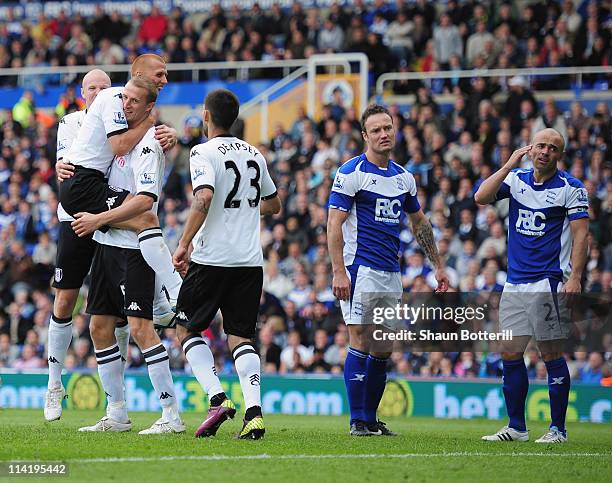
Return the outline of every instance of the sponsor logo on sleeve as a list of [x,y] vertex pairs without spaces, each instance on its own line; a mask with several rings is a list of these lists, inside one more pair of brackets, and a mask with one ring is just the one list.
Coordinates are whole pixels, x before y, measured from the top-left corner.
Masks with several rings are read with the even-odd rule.
[[140,177],[140,184],[143,185],[147,185],[154,184],[156,180],[156,178],[155,173],[142,173]]
[[199,178],[201,176],[205,175],[205,169],[201,167],[197,167],[196,169],[195,167],[193,179],[195,180]]
[[343,189],[343,185],[345,180],[345,177],[340,175],[337,175],[335,180],[334,183],[334,188]]
[[587,204],[588,202],[588,194],[586,190],[587,189],[581,188],[578,191],[577,201],[581,203]]
[[126,125],[127,125],[127,121],[123,112],[115,112],[114,115],[114,119],[113,119],[115,124]]

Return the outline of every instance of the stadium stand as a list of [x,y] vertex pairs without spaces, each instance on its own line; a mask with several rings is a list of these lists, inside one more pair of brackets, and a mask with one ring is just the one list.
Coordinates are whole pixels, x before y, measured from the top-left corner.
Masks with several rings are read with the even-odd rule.
[[[41,14],[33,23],[16,19],[10,10],[0,21],[0,67],[97,65],[130,63],[139,53],[160,53],[170,62],[195,62],[301,58],[320,52],[363,52],[368,56],[373,82],[381,73],[492,68],[610,65],[611,12],[600,2],[481,2],[448,0],[443,7],[427,0],[387,2],[350,2],[352,6],[304,9],[298,1],[286,10],[275,4],[268,12],[256,5],[247,13],[234,7],[226,11],[216,4],[209,15],[189,16],[176,7],[167,15],[154,8],[147,16],[137,13],[129,19],[98,7],[92,17]],[[505,206],[477,207],[472,196],[483,179],[506,161],[514,149],[528,144],[533,132],[545,126],[560,130],[567,142],[566,170],[584,182],[589,194],[591,246],[584,288],[589,293],[612,291],[612,125],[609,102],[598,102],[589,110],[578,100],[562,109],[554,96],[537,102],[537,92],[570,89],[569,77],[550,76],[534,81],[516,76],[503,80],[481,78],[394,82],[393,94],[416,94],[414,104],[390,106],[398,133],[395,159],[417,178],[420,201],[430,219],[454,289],[465,291],[498,291],[505,279]],[[331,105],[315,120],[303,113],[288,130],[280,126],[258,147],[268,161],[284,206],[281,214],[262,221],[262,238],[266,263],[258,339],[265,373],[340,373],[348,345],[346,329],[331,291],[331,277],[326,238],[327,200],[337,166],[362,151],[358,112]],[[45,368],[47,325],[52,311],[51,280],[57,240],[57,184],[54,170],[57,117],[83,107],[73,88],[81,81],[78,74],[0,75],[0,86],[25,88],[25,93],[12,109],[2,113],[0,135],[0,367],[23,369]],[[176,247],[190,204],[188,150],[203,139],[201,124],[193,121],[176,129],[183,134],[178,145],[167,155],[167,178],[159,217],[170,249]],[[405,375],[464,377],[500,377],[502,368],[499,353],[393,353],[393,371]],[[403,284],[406,290],[430,290],[436,281],[406,226],[402,249]],[[607,340],[607,353],[567,353],[574,380],[597,383],[612,372],[612,340]],[[74,322],[74,337],[65,368],[95,368],[87,316],[82,314],[88,290],[84,287]],[[36,108],[31,92],[55,86],[69,86],[51,117]],[[221,372],[234,370],[224,342],[215,328],[206,332]],[[174,370],[186,368],[181,349],[169,329],[164,340]],[[547,378],[536,351],[527,352],[530,378]],[[607,88],[611,75],[594,74],[584,78],[585,88]],[[235,80],[239,70],[207,71],[201,80]],[[128,367],[142,368],[145,361],[134,344]],[[240,80],[277,75],[269,70],[241,74]],[[452,97],[452,106],[443,110],[435,98],[442,94]],[[188,80],[184,72],[171,72],[170,82]],[[123,74],[113,74],[113,82],[125,81]],[[508,99],[500,103],[495,95],[501,92]]]

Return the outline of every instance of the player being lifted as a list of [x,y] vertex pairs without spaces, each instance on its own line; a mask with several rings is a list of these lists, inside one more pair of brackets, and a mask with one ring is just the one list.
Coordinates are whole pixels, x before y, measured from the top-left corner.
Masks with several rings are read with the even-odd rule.
[[[91,316],[90,330],[93,341],[100,379],[108,399],[107,414],[95,425],[82,428],[78,431],[129,431],[132,425],[128,417],[126,405],[122,361],[114,332],[116,320],[128,320],[132,336],[142,352],[148,369],[150,379],[162,407],[162,416],[150,428],[138,434],[180,433],[185,431],[185,426],[179,416],[169,364],[168,354],[154,329],[152,319],[155,273],[146,263],[138,247],[138,238],[134,231],[112,228],[105,232],[96,231],[93,238],[97,242],[94,254],[87,311]],[[155,129],[151,127],[140,142],[126,156],[115,156],[110,174],[109,183],[134,195],[131,202],[134,207],[134,216],[150,211],[156,214],[158,201],[161,193],[164,167],[164,155],[160,144],[155,139]],[[154,84],[143,78],[134,77],[125,87],[122,94],[125,116],[129,126],[137,125],[149,116],[157,98],[157,90]]]
[[[243,427],[238,437],[245,439],[260,439],[265,432],[261,409],[260,386],[260,360],[253,344],[263,280],[263,258],[260,239],[260,215],[279,213],[281,206],[274,184],[268,172],[266,161],[256,148],[228,133],[239,114],[239,102],[234,94],[226,90],[215,90],[205,98],[203,117],[208,142],[195,146],[190,152],[190,169],[194,197],[184,232],[173,257],[175,268],[186,275],[180,291],[177,307],[177,336],[195,376],[209,397],[210,406],[208,416],[196,432],[196,437],[213,436],[226,419],[234,417],[236,410],[234,404],[226,397],[216,373],[212,353],[200,333],[208,328],[219,308],[223,317],[223,326],[239,378],[246,408]],[[188,251],[194,239],[190,263]]]
[[389,110],[379,105],[371,105],[364,111],[361,121],[363,138],[367,145],[367,151],[343,164],[336,174],[329,200],[328,231],[328,242],[333,271],[333,293],[340,300],[344,319],[349,331],[349,348],[345,364],[344,376],[350,408],[350,434],[355,436],[396,435],[377,419],[377,410],[385,389],[387,365],[390,352],[377,352],[371,349],[373,321],[364,315],[365,296],[376,293],[383,294],[376,302],[388,306],[395,306],[401,301],[402,287],[398,257],[400,242],[400,218],[402,210],[407,212],[415,238],[436,269],[435,276],[438,283],[438,291],[445,292],[448,288],[448,279],[441,265],[431,226],[420,207],[416,196],[417,188],[413,176],[390,158],[395,142],[395,130]]
[[[496,433],[482,438],[487,441],[529,441],[525,420],[525,402],[528,390],[528,375],[523,356],[529,341],[534,335],[547,369],[552,423],[549,431],[535,443],[562,443],[567,441],[565,419],[570,388],[570,377],[567,364],[562,355],[562,342],[569,334],[569,322],[563,294],[579,294],[581,290],[581,278],[586,263],[588,226],[588,195],[582,183],[557,167],[564,153],[564,140],[560,133],[552,129],[545,129],[535,134],[532,144],[516,150],[502,168],[483,182],[475,195],[475,201],[482,205],[506,198],[510,199],[508,232],[508,276],[500,303],[500,330],[512,330],[513,340],[507,342],[503,354],[503,391],[510,423]],[[518,169],[519,162],[527,153],[534,163],[532,169]]]
[[[93,176],[95,182],[99,184],[98,191],[109,191],[107,200],[101,193],[97,194],[100,209],[110,209],[123,196],[108,188],[104,179],[114,152],[124,154],[136,144],[146,131],[144,123],[127,132],[121,101],[117,96],[123,88],[112,88],[94,107],[93,102],[101,88],[90,85],[89,80],[83,96],[89,96],[88,92],[96,91],[87,105],[87,112],[93,116],[75,113],[65,117],[67,123],[60,123],[58,130],[58,161],[56,167],[62,185],[69,179],[68,184],[75,183],[74,178]],[[90,236],[84,236],[96,230],[80,233],[80,238],[69,232],[72,218],[61,203],[57,215],[66,222],[61,223],[54,283],[57,290],[54,306],[54,316],[50,324],[49,337],[49,381],[44,410],[45,418],[49,421],[60,419],[62,412],[62,402],[65,392],[61,382],[61,373],[64,359],[72,337],[71,317],[79,290],[91,264],[93,253],[93,243]],[[154,55],[143,55],[136,59],[131,70],[133,77],[141,76],[150,80],[160,89],[167,83],[165,65],[162,59]],[[166,270],[155,279],[160,289],[156,291],[155,312],[161,323],[167,323],[173,314],[165,297],[159,296],[163,280],[170,280],[172,284],[181,283],[178,275],[167,270],[169,252],[166,248]],[[157,126],[155,136],[167,150],[176,143],[176,134],[174,130],[165,126]],[[122,357],[126,357],[129,333],[127,326],[116,330]],[[136,229],[146,226],[158,226],[157,219],[146,215],[139,223],[133,222]],[[110,87],[110,81],[104,72],[97,70],[91,75],[106,88]],[[71,164],[74,157],[83,158],[84,165],[93,165],[95,169],[79,167],[80,175],[74,176],[76,162]],[[155,259],[154,247],[144,246],[151,260]],[[87,200],[88,205],[76,206],[76,211],[82,211],[90,205],[92,200]],[[77,186],[81,191],[81,198],[85,199],[90,195]],[[80,147],[76,154],[72,154],[73,143]],[[86,124],[86,132],[79,134],[82,123]],[[62,187],[60,187],[60,202],[62,197]],[[100,170],[107,166],[103,174]],[[157,229],[149,232],[157,234]],[[86,215],[82,222],[88,220]]]
[[[61,374],[67,350],[72,340],[72,315],[83,280],[89,271],[95,245],[91,237],[82,238],[77,236],[70,225],[74,218],[67,214],[60,203],[57,210],[57,215],[60,222],[55,274],[52,285],[55,289],[53,315],[49,323],[48,340],[48,355],[49,377],[44,409],[45,420],[51,421],[60,419],[62,410],[61,403],[65,394],[61,381]],[[58,126],[56,160],[60,162],[72,144],[86,114],[86,110],[69,113],[61,119]],[[84,99],[88,110],[99,92],[111,86],[111,80],[103,70],[95,69],[86,74],[82,81],[81,94]],[[129,335],[127,325],[117,329],[117,337],[122,348],[127,346]]]

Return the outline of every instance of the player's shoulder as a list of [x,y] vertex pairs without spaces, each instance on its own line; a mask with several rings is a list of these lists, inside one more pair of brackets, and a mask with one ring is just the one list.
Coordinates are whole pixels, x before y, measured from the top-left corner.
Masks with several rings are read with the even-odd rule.
[[581,181],[570,174],[568,172],[559,170],[557,173],[557,177],[563,182],[566,187],[577,189],[584,189],[585,187]]
[[147,155],[152,154],[156,152],[163,152],[160,144],[155,137],[155,127],[151,127],[145,134],[142,139],[138,142],[134,148],[131,153],[141,158]]
[[74,125],[79,123],[85,115],[85,111],[79,110],[80,111],[75,111],[67,114],[60,119],[59,124],[62,125],[69,126]]
[[360,155],[348,160],[339,167],[338,172],[344,175],[348,175],[361,172],[364,165],[363,155]]

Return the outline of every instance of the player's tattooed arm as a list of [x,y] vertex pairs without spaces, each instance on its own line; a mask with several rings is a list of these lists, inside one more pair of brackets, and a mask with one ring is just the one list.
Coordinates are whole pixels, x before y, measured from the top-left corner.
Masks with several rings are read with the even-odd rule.
[[448,277],[444,269],[443,263],[439,255],[435,241],[432,226],[422,210],[409,214],[410,221],[413,234],[417,242],[427,257],[436,269],[435,277],[438,283],[438,292],[447,292],[449,283]]
[[173,256],[173,263],[178,272],[182,274],[186,272],[189,261],[189,248],[194,237],[206,219],[213,197],[213,189],[206,187],[202,187],[195,192],[188,218],[185,225],[184,231],[177,248]]

